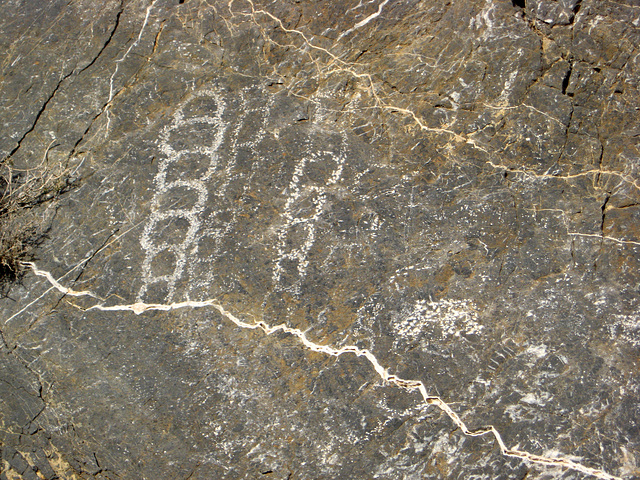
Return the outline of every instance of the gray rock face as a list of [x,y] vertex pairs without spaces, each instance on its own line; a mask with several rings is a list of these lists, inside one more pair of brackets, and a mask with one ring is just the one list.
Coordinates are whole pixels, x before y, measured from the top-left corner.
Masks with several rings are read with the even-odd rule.
[[640,478],[640,212],[639,147],[640,10],[633,2],[595,1],[239,1],[162,0],[47,2],[7,1],[0,24],[0,155],[17,169],[34,168],[43,161],[66,164],[78,181],[75,188],[40,209],[51,230],[24,278],[0,303],[0,418],[1,478],[380,479]]

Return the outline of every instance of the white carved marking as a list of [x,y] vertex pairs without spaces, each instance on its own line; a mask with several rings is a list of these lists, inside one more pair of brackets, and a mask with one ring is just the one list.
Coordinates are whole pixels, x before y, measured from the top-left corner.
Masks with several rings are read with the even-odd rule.
[[459,336],[463,334],[479,334],[484,327],[478,323],[478,317],[474,302],[467,300],[454,300],[442,299],[436,302],[423,300],[417,301],[413,308],[394,319],[392,326],[398,336],[412,340],[418,338],[429,326],[438,325],[441,330],[441,336],[445,339],[452,336]]
[[[218,163],[217,151],[222,143],[227,126],[222,120],[225,104],[222,98],[213,91],[203,91],[195,94],[176,111],[170,124],[162,130],[159,140],[160,151],[166,157],[160,161],[154,181],[156,188],[152,204],[152,212],[144,228],[140,243],[145,252],[145,258],[142,265],[143,283],[137,297],[139,301],[143,300],[151,284],[165,282],[167,286],[167,300],[171,300],[175,292],[176,282],[181,278],[187,262],[188,250],[192,247],[201,224],[200,216],[208,199],[208,191],[206,182],[211,176]],[[181,178],[167,181],[167,168],[192,154],[203,156],[209,161],[206,170],[193,178]],[[181,187],[192,190],[196,197],[195,203],[188,208],[160,209],[161,198],[172,190]],[[171,133],[187,135],[192,131],[198,129],[210,130],[205,135],[209,144],[188,149],[176,150],[171,144]],[[209,115],[197,116],[185,119],[183,111],[190,101],[196,100],[200,97],[207,97],[215,100],[216,110]],[[154,275],[151,265],[155,257],[164,250],[176,257],[173,271],[160,275]],[[180,238],[163,241],[157,230],[163,226]]]
[[[300,283],[304,280],[309,264],[309,254],[316,240],[317,223],[322,215],[327,199],[328,189],[340,181],[346,159],[347,135],[343,132],[341,145],[338,153],[328,152],[317,152],[307,146],[307,152],[296,165],[286,192],[288,196],[285,205],[283,216],[286,223],[278,229],[277,258],[273,271],[272,277],[275,288],[279,290],[287,290],[293,293],[299,293]],[[313,183],[310,181],[304,182],[305,172],[314,166],[322,166],[329,162],[333,162],[335,167],[324,181],[324,184]],[[283,276],[285,272],[285,266],[287,262],[296,263],[297,279],[289,285],[283,283]],[[296,245],[288,240],[289,235],[296,227],[304,229],[305,234],[302,244]],[[312,199],[313,209],[311,213],[304,212],[298,213],[299,205],[302,201]]]

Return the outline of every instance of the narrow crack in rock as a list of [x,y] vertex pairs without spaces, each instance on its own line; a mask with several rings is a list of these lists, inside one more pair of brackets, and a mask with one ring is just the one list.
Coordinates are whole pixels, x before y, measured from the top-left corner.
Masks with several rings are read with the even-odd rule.
[[42,116],[65,80],[75,73],[72,71],[61,77],[55,87],[44,102],[38,111],[31,125],[17,141],[16,145],[0,163],[4,164],[10,160],[13,156],[21,147],[22,143],[31,132],[33,132]]

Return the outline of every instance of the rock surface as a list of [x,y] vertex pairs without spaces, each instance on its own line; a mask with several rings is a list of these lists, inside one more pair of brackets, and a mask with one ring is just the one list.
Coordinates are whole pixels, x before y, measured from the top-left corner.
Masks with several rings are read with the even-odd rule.
[[[338,479],[526,479],[640,478],[640,114],[640,7],[627,0],[317,1],[6,1],[0,25],[0,157],[28,169],[43,161],[68,163],[79,182],[55,204],[41,207],[51,229],[25,279],[1,301],[0,392],[0,478],[126,479]],[[499,434],[467,435],[491,424]]]

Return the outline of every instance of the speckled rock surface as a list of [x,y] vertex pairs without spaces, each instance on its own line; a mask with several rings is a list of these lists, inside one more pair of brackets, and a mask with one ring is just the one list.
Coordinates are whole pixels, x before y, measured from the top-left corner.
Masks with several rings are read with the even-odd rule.
[[75,188],[41,210],[51,228],[24,280],[0,301],[0,478],[51,479],[243,479],[533,479],[640,478],[640,112],[640,7],[631,1],[282,1],[51,1],[5,1],[0,26],[0,155],[22,169],[42,162],[68,162],[78,180]]

